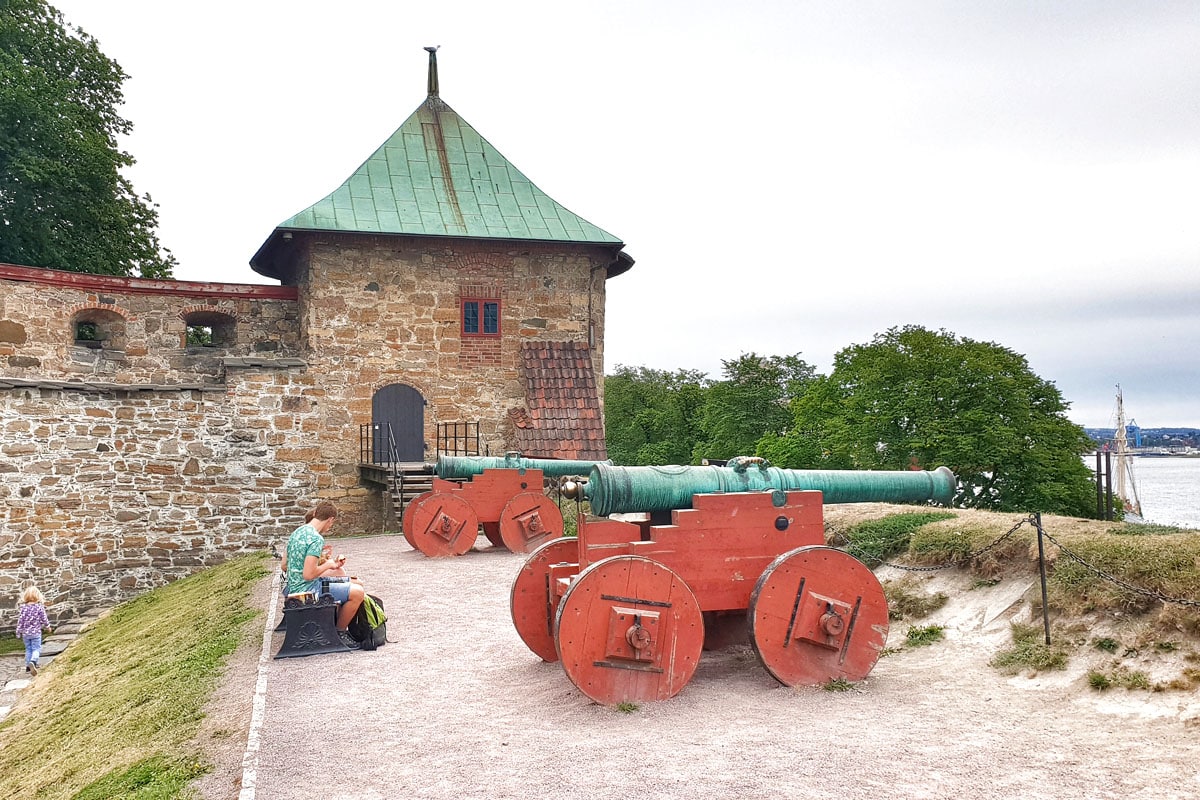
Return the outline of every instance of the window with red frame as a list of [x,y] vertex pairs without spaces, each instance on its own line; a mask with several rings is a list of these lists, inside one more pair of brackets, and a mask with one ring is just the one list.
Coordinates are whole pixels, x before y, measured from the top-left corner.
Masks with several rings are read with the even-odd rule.
[[498,299],[491,300],[479,299],[463,299],[462,304],[462,333],[466,336],[500,336],[499,315],[500,303]]

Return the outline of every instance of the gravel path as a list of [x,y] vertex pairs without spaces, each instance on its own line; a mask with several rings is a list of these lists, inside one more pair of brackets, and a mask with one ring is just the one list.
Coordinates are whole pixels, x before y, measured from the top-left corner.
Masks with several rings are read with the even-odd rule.
[[[1008,630],[1004,611],[1025,587],[1000,588],[945,611],[949,639],[930,647],[898,652],[880,660],[869,679],[847,693],[781,686],[766,673],[748,647],[704,654],[693,680],[677,697],[627,714],[594,704],[575,689],[557,664],[543,663],[523,646],[509,619],[509,585],[525,558],[486,544],[460,558],[427,559],[395,535],[343,540],[349,568],[386,602],[390,643],[378,651],[265,661],[265,703],[254,784],[242,787],[242,800],[309,800],[313,798],[639,798],[977,798],[1131,798],[1162,800],[1200,797],[1200,706],[1195,696],[1177,693],[1091,693],[1077,674],[1006,679],[986,665],[1001,632]],[[258,648],[235,662],[219,714],[240,713],[249,725],[258,667]],[[207,798],[236,797],[244,739],[226,735],[239,748],[202,788]],[[271,655],[283,636],[271,635]]]

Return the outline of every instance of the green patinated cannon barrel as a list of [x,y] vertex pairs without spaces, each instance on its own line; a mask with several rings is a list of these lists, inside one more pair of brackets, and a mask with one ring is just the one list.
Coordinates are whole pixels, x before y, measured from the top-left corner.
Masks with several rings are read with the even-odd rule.
[[511,453],[503,457],[475,456],[457,456],[439,455],[433,471],[440,478],[451,480],[461,480],[480,474],[486,469],[537,469],[542,471],[545,477],[587,476],[595,466],[611,466],[612,461],[585,461],[525,458]]
[[691,508],[693,495],[723,492],[741,492],[773,489],[788,490],[821,490],[826,504],[866,502],[918,502],[931,500],[948,506],[956,490],[956,477],[948,467],[941,467],[933,471],[788,470],[773,467],[759,459],[734,459],[729,466],[649,466],[619,467],[599,463],[591,470],[588,483],[581,487],[584,499],[590,501],[593,515],[605,516],[615,513],[651,512]]

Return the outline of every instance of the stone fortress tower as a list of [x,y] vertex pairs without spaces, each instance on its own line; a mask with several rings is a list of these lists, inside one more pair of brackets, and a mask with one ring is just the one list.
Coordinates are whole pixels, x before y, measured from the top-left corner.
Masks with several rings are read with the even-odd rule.
[[392,499],[372,478],[380,462],[423,462],[442,449],[474,448],[495,454],[517,449],[529,457],[604,459],[602,401],[605,282],[634,265],[619,239],[572,213],[535,186],[440,98],[435,48],[429,49],[428,98],[340,187],[273,230],[249,264],[279,286],[119,278],[0,264],[0,630],[12,629],[18,591],[32,580],[45,590],[56,623],[92,607],[115,602],[235,554],[281,543],[318,498],[339,504],[342,532],[396,530]]

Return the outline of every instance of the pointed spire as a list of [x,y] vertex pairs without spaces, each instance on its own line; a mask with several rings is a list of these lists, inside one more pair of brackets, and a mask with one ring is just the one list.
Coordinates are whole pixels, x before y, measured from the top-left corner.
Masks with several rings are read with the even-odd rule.
[[432,98],[439,97],[439,88],[437,66],[436,53],[440,46],[428,46],[424,48],[429,54],[428,80],[427,85],[428,96]]

